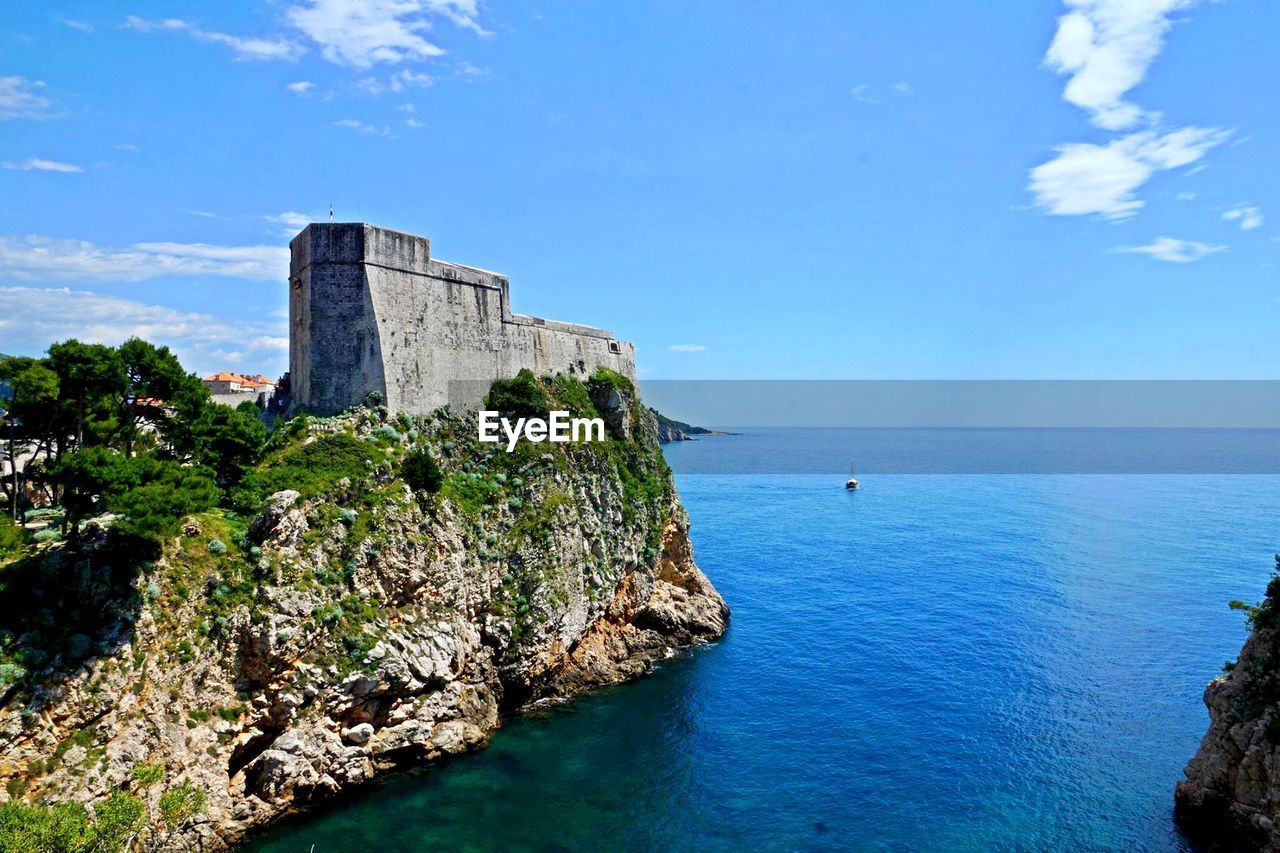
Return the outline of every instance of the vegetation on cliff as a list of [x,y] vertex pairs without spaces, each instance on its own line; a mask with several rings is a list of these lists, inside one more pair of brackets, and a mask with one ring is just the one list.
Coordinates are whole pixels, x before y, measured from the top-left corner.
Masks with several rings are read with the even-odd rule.
[[1176,786],[1175,814],[1180,825],[1196,839],[1213,845],[1226,843],[1235,847],[1266,849],[1280,845],[1280,555],[1276,555],[1277,573],[1269,582],[1264,600],[1255,606],[1233,600],[1229,606],[1246,614],[1249,635],[1237,660],[1225,663],[1223,675],[1209,684],[1203,695],[1211,722],[1198,751],[1186,768],[1186,778]]
[[[101,348],[80,353],[96,369],[62,374],[54,360],[9,360],[0,369],[16,385],[58,389],[18,403],[43,410],[59,425],[38,438],[45,458],[32,474],[48,506],[29,514],[50,525],[41,532],[0,525],[0,781],[5,782],[0,834],[22,824],[63,840],[49,849],[116,849],[135,845],[224,844],[242,831],[388,769],[480,747],[500,716],[538,697],[563,695],[641,673],[671,647],[719,635],[728,611],[691,561],[681,510],[650,419],[627,378],[603,369],[590,377],[520,375],[493,385],[487,404],[512,416],[544,416],[552,408],[606,420],[607,441],[577,444],[519,443],[513,452],[478,441],[474,420],[443,409],[423,418],[394,415],[374,404],[331,418],[295,417],[268,434],[250,413],[212,407],[159,350],[171,403],[127,369],[124,390],[113,365],[129,363],[122,352]],[[121,409],[124,397],[150,400],[129,427]],[[89,373],[106,376],[91,394],[66,391]],[[0,849],[31,849],[29,835],[0,836]],[[137,819],[120,832],[112,802]]]

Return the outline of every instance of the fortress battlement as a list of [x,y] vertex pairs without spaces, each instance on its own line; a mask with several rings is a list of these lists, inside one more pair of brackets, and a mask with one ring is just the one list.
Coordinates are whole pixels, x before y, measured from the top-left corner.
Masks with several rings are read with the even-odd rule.
[[598,328],[511,313],[508,279],[502,274],[431,258],[430,239],[362,223],[312,223],[290,242],[290,376],[294,406],[325,415],[363,403],[373,391],[381,394],[391,410],[421,415],[447,404],[460,409],[476,408],[492,380],[509,377],[526,367],[539,375],[560,372],[586,376],[602,365],[635,380],[634,346]]

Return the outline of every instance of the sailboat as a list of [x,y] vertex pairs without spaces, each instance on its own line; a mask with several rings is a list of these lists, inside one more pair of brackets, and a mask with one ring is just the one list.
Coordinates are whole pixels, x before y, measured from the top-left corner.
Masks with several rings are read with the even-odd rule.
[[845,486],[846,490],[856,490],[860,488],[860,484],[854,475],[853,467],[851,465],[850,476],[847,480]]

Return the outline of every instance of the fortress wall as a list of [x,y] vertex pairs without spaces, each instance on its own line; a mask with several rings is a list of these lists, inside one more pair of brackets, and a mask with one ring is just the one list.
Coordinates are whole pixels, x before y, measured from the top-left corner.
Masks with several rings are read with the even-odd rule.
[[559,372],[589,374],[601,364],[635,379],[634,347],[599,329],[514,314],[510,310],[508,280],[497,273],[430,259],[428,239],[361,224],[311,224],[291,243],[291,376],[295,405],[317,412],[334,412],[363,402],[371,391],[381,392],[391,410],[422,414],[447,403],[456,408],[475,408],[492,379],[512,376],[524,367],[540,374]]
[[502,287],[496,276],[461,275],[457,269],[437,268],[433,261],[431,274],[417,274],[371,265],[368,269],[385,373],[387,406],[396,411],[424,413],[453,401],[448,398],[449,380],[499,376],[502,339]]
[[[291,391],[295,401],[306,401],[307,409],[318,412],[336,412],[351,405],[352,399],[363,400],[371,390],[384,391],[383,365],[364,264],[350,260],[364,254],[362,235],[354,231],[315,232],[307,229],[291,245],[290,310],[290,369]],[[311,263],[312,257],[324,258],[327,262]]]
[[[589,375],[598,366],[606,366],[635,381],[634,346],[628,342],[618,341],[606,332],[589,327],[543,320],[514,314],[504,326],[505,339],[502,351],[501,374],[511,376],[524,367],[539,375],[558,372]],[[617,354],[611,351],[610,342],[618,349]]]

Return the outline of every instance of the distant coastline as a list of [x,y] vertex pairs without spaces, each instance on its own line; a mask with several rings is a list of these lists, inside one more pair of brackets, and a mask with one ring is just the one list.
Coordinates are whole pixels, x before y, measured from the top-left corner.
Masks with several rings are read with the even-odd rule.
[[664,415],[655,408],[650,407],[649,410],[657,421],[659,443],[669,443],[677,441],[693,441],[702,436],[713,436],[736,435],[737,433],[720,431],[693,425],[670,418]]

